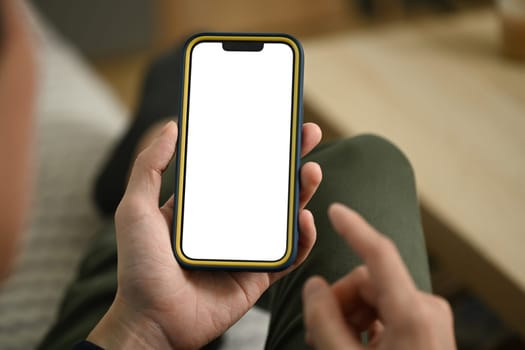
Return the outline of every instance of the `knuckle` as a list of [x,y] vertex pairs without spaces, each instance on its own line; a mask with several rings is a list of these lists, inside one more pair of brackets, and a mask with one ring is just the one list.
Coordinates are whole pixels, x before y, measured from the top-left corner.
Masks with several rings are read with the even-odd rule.
[[367,274],[367,267],[364,265],[362,264],[358,266],[352,271],[357,275],[362,276],[366,274]]
[[441,324],[446,323],[451,323],[453,318],[452,315],[452,310],[447,301],[440,297],[420,292],[413,302],[412,312],[410,312],[406,320],[406,324],[413,329],[433,329],[437,323]]
[[351,272],[353,273],[358,281],[361,281],[367,278],[368,278],[368,271],[366,266],[365,265],[361,265],[357,267]]
[[127,196],[125,195],[121,200],[116,209],[114,216],[115,221],[118,221],[124,217],[125,217],[126,213],[126,203],[128,200]]
[[398,321],[394,326],[398,332],[417,337],[430,338],[443,335],[443,330],[453,329],[453,319],[451,309],[448,303],[443,299],[433,295],[418,291],[414,296],[411,306],[402,316],[398,315]]
[[426,325],[428,325],[432,323],[435,318],[435,315],[433,307],[427,303],[423,302],[422,302],[420,304],[418,316],[420,316],[415,319],[420,323]]
[[419,295],[416,295],[411,303],[411,308],[407,310],[407,313],[406,313],[402,323],[406,328],[411,329],[415,329],[419,328],[424,327],[426,328],[429,322],[432,322],[433,316],[432,312],[425,301],[424,298]]
[[122,200],[117,207],[117,208],[114,214],[114,221],[116,222],[120,221],[120,220],[123,216],[122,210],[123,212],[124,208],[123,210]]
[[444,298],[437,296],[433,296],[433,301],[434,307],[439,314],[447,318],[452,318],[452,309],[450,305]]
[[115,215],[115,221],[119,221],[126,220],[137,212],[141,211],[141,208],[143,208],[143,200],[139,196],[133,195],[128,194],[123,197],[116,210]]
[[148,164],[147,163],[148,159],[146,150],[142,150],[137,156],[134,163],[134,167],[143,167]]

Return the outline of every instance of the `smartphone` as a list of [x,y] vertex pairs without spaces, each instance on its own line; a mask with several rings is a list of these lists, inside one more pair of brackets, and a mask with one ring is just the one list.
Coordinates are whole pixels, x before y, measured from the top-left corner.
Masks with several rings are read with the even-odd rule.
[[284,269],[295,260],[297,248],[300,152],[301,139],[303,54],[300,43],[290,35],[274,34],[245,34],[205,33],[192,36],[186,43],[184,52],[179,127],[172,244],[175,256],[181,265],[188,268],[272,271]]

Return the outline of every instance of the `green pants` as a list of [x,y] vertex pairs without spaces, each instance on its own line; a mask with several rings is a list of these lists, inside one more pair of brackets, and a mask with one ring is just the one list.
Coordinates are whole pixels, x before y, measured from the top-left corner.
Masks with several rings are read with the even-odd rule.
[[[344,203],[361,213],[371,224],[395,242],[413,278],[420,289],[427,291],[431,290],[424,239],[420,219],[413,172],[407,159],[396,147],[383,139],[375,136],[366,135],[322,145],[304,159],[319,162],[323,171],[323,182],[308,207],[314,214],[318,233],[317,241],[309,257],[299,268],[273,285],[263,296],[258,304],[272,312],[266,347],[270,349],[305,349],[301,299],[301,290],[306,278],[317,273],[332,283],[360,264],[360,260],[334,231],[327,216],[327,207],[335,201]],[[75,342],[85,338],[112,303],[117,287],[117,255],[113,222],[108,222],[107,228],[97,236],[81,264],[76,277],[70,286],[65,296],[55,323],[41,344],[39,349],[70,349]],[[174,172],[171,166],[166,173],[163,184],[161,201],[166,200],[173,192]]]

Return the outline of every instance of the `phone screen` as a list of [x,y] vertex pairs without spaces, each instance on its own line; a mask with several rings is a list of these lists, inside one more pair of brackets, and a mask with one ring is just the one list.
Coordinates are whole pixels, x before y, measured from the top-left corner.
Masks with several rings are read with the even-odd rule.
[[295,119],[293,115],[294,75],[294,50],[289,44],[280,42],[261,42],[253,46],[233,45],[219,41],[201,41],[192,47],[186,66],[188,72],[186,124],[185,149],[183,181],[181,205],[182,215],[180,226],[182,252],[188,259],[232,261],[276,261],[283,258],[289,248],[290,240],[290,202],[293,198],[295,169],[290,169],[295,153],[292,138]]

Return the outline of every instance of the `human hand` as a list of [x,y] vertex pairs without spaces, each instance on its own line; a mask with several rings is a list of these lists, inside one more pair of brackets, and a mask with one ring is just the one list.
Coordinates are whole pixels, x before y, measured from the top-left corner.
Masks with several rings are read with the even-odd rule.
[[[299,221],[300,234],[297,258],[293,265],[281,272],[267,273],[185,270],[181,268],[175,259],[171,248],[170,233],[173,209],[173,197],[159,209],[158,203],[162,174],[174,153],[177,136],[176,124],[172,122],[167,124],[158,138],[138,156],[132,171],[126,192],[117,210],[116,223],[118,254],[118,291],[110,309],[89,336],[88,340],[109,349],[127,347],[192,349],[201,347],[220,335],[245,314],[271,284],[294,269],[304,261],[315,242],[316,234],[313,216],[304,207],[316,190],[322,178],[320,166],[312,162],[304,164],[301,170],[301,183]],[[303,125],[302,155],[308,153],[320,141],[321,131],[317,125],[309,123]]]
[[368,331],[369,340],[367,348],[378,349],[425,349],[432,350],[456,348],[454,339],[452,314],[449,304],[443,299],[417,290],[394,244],[386,237],[380,234],[355,212],[340,204],[333,204],[329,209],[329,216],[335,228],[365,263],[340,279],[330,286],[321,277],[313,277],[307,281],[303,290],[303,302],[307,342],[319,349],[364,349],[360,341],[360,332]]

